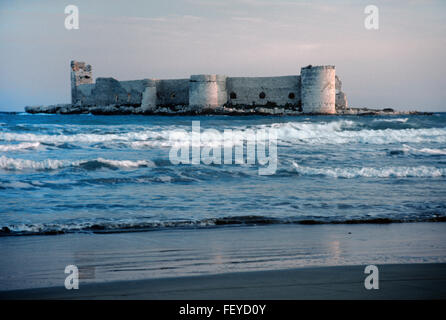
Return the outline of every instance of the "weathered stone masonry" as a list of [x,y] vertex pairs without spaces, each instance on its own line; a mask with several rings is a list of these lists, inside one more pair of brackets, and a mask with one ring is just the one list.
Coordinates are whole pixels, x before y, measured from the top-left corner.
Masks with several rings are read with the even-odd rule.
[[175,108],[188,106],[203,110],[214,110],[218,108],[248,108],[261,106],[267,108],[276,107],[294,110],[305,113],[313,113],[332,114],[336,113],[336,109],[347,109],[347,100],[345,95],[341,90],[342,83],[336,75],[334,66],[308,66],[301,69],[301,75],[270,77],[229,77],[222,75],[193,75],[188,79],[171,79],[167,80],[149,79],[126,81],[119,81],[113,78],[97,78],[93,84],[92,67],[83,62],[71,61],[71,71],[72,105],[80,107],[129,106],[137,108],[144,112],[153,111],[160,108]]

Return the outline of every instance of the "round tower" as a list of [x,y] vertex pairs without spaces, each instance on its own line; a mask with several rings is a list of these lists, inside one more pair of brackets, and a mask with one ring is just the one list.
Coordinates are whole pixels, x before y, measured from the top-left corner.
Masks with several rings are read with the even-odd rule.
[[191,75],[190,79],[189,94],[189,105],[199,107],[205,109],[213,109],[226,103],[227,102],[226,83],[226,76],[222,75]]
[[313,113],[332,114],[336,113],[335,104],[336,97],[335,84],[335,66],[311,66],[311,65],[301,69],[301,87],[302,107],[304,113]]
[[144,82],[145,88],[142,94],[141,107],[142,111],[148,111],[153,110],[156,108],[157,102],[157,95],[156,80],[152,79],[145,79]]

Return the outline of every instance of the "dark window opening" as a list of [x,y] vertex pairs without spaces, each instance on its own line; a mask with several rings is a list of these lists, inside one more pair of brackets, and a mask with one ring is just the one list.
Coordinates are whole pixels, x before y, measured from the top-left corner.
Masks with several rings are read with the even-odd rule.
[[295,95],[292,91],[290,94],[289,92],[288,98],[290,99],[294,99],[295,97]]
[[267,95],[263,92],[262,91],[259,95],[260,100],[261,99],[264,99],[266,96]]
[[236,99],[237,97],[237,96],[235,92],[231,92],[230,95],[230,99]]

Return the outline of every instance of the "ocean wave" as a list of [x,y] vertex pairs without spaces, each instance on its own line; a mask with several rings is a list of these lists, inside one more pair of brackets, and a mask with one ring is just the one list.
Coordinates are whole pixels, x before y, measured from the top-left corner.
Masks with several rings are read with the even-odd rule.
[[316,144],[344,144],[348,143],[369,144],[415,143],[424,143],[429,142],[446,143],[446,128],[410,129],[381,129],[377,130],[369,129],[359,129],[354,122],[350,124],[343,121],[322,124],[293,122],[276,124],[273,125],[277,130],[279,141],[291,143]]
[[[402,129],[392,128],[376,129],[364,128],[362,123],[349,120],[340,120],[328,122],[289,122],[250,126],[243,125],[225,128],[245,132],[250,129],[265,129],[272,128],[276,129],[279,144],[340,144],[349,143],[372,144],[410,143],[424,143],[429,142],[446,143],[446,128],[426,128],[422,129],[408,128]],[[62,144],[67,143],[85,143],[89,144],[113,142],[122,142],[135,149],[158,147],[180,146],[191,142],[191,127],[181,125],[155,128],[135,131],[116,133],[89,133],[67,134],[45,134],[0,132],[0,141],[17,141]],[[202,126],[201,137],[201,146],[220,146],[225,142],[232,146],[235,142],[223,141],[223,131],[210,131]],[[399,119],[382,119],[396,121]]]
[[69,223],[33,224],[12,224],[0,226],[0,236],[41,235],[53,235],[69,233],[116,233],[135,232],[152,231],[176,228],[186,229],[209,228],[235,226],[254,226],[263,225],[286,224],[316,225],[319,224],[379,224],[398,223],[421,222],[446,222],[446,216],[437,214],[427,215],[428,216],[418,217],[393,218],[385,217],[365,217],[361,218],[355,217],[297,217],[279,218],[264,216],[231,216],[216,218],[209,218],[198,220],[153,221],[124,220],[117,222],[106,221]]
[[[124,144],[133,149],[139,149],[163,147],[179,147],[191,144],[192,134],[186,130],[168,129],[168,130],[154,131],[148,130],[135,132],[104,134],[76,134],[70,135],[58,134],[52,135],[44,134],[22,133],[0,132],[0,141],[20,141],[35,142],[56,146],[63,146],[69,144],[83,143],[88,144],[96,144],[100,143],[108,145],[113,148],[116,143]],[[224,140],[223,135],[218,132],[211,132],[207,131],[201,133],[201,139],[198,145],[205,147],[219,147],[224,144],[232,146],[241,143],[236,136],[235,141]],[[255,136],[248,136],[248,140],[255,139]]]
[[[128,168],[147,167],[155,167],[155,165],[153,161],[147,160],[113,160],[101,158],[97,158],[99,159],[93,160],[113,167],[122,168]],[[85,162],[81,162],[81,164],[90,162],[88,161],[83,161]]]
[[0,156],[0,169],[9,170],[19,170],[17,171],[29,169],[40,170],[53,170],[61,168],[67,166],[67,162],[60,160],[48,159],[41,161],[37,161],[25,159],[21,159],[9,158],[5,156]]
[[441,149],[425,148],[421,148],[419,149],[405,145],[403,145],[403,149],[402,151],[406,153],[409,153],[417,155],[446,155],[446,149]]
[[[391,128],[383,129],[364,129],[360,123],[348,120],[343,120],[323,123],[301,122],[295,122],[275,123],[271,125],[260,125],[249,127],[244,126],[231,128],[233,130],[237,130],[236,139],[241,139],[245,141],[250,141],[255,139],[254,135],[248,136],[242,134],[248,133],[252,130],[275,129],[277,134],[278,145],[310,144],[310,145],[341,144],[351,143],[366,144],[420,143],[425,143],[429,142],[438,143],[446,143],[446,128],[434,128],[416,129],[412,128],[400,129]],[[173,135],[164,133],[160,136],[164,137],[156,141],[140,141],[131,143],[133,148],[164,146],[179,146],[190,143],[191,137],[190,132],[179,132]],[[201,137],[200,146],[211,146],[209,147],[225,145],[232,146],[240,143],[240,141],[232,141],[224,140],[223,134],[217,132],[207,131],[201,133]]]
[[16,151],[30,149],[35,149],[39,147],[41,143],[37,142],[22,142],[24,143],[14,144],[7,144],[9,145],[0,144],[0,152]]
[[374,119],[373,122],[394,122],[405,123],[410,119],[408,118],[398,118],[388,119],[382,118],[384,119]]
[[367,167],[357,168],[353,167],[349,168],[328,168],[330,167],[321,168],[305,167],[293,162],[293,166],[297,172],[302,175],[315,175],[326,176],[336,178],[344,178],[348,179],[361,177],[374,178],[389,178],[393,177],[397,178],[414,177],[420,177],[429,178],[442,177],[446,176],[446,168],[440,168],[424,166],[412,167],[385,167],[379,168]]
[[17,181],[13,181],[1,182],[0,180],[0,189],[31,189],[36,187],[32,184],[25,182]]
[[111,167],[128,169],[142,167],[155,167],[155,164],[149,160],[115,160],[100,158],[92,160],[85,160],[73,161],[52,159],[48,159],[40,161],[37,161],[25,159],[9,158],[5,156],[0,156],[0,169],[18,171],[30,169],[33,170],[54,170],[66,167],[81,167],[88,170],[92,170],[104,167]]
[[0,132],[0,140],[5,141],[21,141],[47,143],[94,143],[114,141],[133,141],[166,138],[164,132],[148,131],[141,132],[114,133],[106,134],[100,134],[90,133],[92,134],[82,133],[69,135],[59,134],[50,135],[46,134],[20,133],[4,132]]

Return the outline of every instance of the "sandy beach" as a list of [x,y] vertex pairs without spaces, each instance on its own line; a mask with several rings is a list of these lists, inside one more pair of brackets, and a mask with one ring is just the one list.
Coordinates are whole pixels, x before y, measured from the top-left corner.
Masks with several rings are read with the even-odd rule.
[[249,272],[191,277],[169,278],[132,281],[125,281],[81,286],[78,290],[67,290],[63,287],[45,288],[13,291],[9,292],[0,292],[0,299],[129,299],[172,300],[180,299],[195,300],[233,299],[237,300],[314,299],[421,299],[446,299],[446,264],[400,264],[398,265],[380,265],[380,288],[376,290],[366,290],[364,286],[364,266],[351,266],[306,268],[287,270]]
[[[0,248],[4,257],[0,261],[0,299],[7,299],[366,299],[437,299],[446,297],[446,248],[445,223],[407,223],[403,224],[349,225],[287,225],[168,230],[162,231],[112,234],[73,234],[50,236],[4,237],[0,239]],[[364,267],[370,263],[379,267],[380,286],[379,290],[365,290],[364,285]],[[65,267],[71,264],[78,266],[80,275],[80,290],[68,290],[64,289]]]

